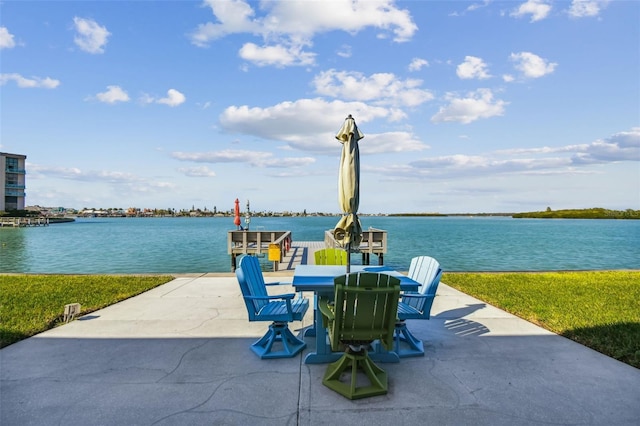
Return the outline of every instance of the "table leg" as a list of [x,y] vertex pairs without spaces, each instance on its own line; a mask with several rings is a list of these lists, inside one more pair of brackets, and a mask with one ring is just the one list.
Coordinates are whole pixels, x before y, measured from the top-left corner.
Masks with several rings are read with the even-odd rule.
[[316,350],[307,354],[304,360],[305,364],[315,364],[330,363],[338,360],[342,356],[342,352],[332,352],[331,347],[327,340],[328,335],[326,329],[322,325],[322,320],[317,308],[318,298],[317,293],[314,296],[314,332],[309,334],[305,333],[305,335],[315,335],[316,339]]
[[369,353],[369,357],[375,362],[386,363],[396,363],[400,362],[400,358],[398,354],[394,351],[387,351],[378,339],[371,344],[372,349]]
[[313,326],[306,329],[303,334],[304,337],[312,337],[316,336],[317,318],[317,311],[316,307],[318,302],[317,296],[314,292],[314,300],[313,321]]

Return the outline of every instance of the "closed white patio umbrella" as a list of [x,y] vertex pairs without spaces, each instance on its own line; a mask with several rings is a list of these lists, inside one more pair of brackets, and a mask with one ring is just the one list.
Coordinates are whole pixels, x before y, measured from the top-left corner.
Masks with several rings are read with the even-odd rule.
[[359,206],[359,193],[360,165],[358,141],[364,137],[358,128],[353,117],[349,114],[336,136],[342,145],[338,183],[338,198],[340,207],[343,213],[342,217],[334,228],[334,236],[336,240],[347,252],[347,273],[350,273],[350,254],[352,250],[358,249],[362,238],[362,228],[357,214]]

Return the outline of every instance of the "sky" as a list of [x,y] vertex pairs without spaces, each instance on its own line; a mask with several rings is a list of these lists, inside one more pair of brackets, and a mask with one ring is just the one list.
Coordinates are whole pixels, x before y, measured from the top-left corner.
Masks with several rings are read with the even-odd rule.
[[350,113],[365,137],[359,141],[361,172],[359,213],[465,213],[520,212],[570,208],[640,209],[640,2],[607,0],[447,1],[339,0],[319,1],[30,1],[0,0],[0,151],[26,155],[26,205],[73,208],[139,208],[232,210],[236,197],[253,211],[338,213],[338,168],[342,146],[335,136]]

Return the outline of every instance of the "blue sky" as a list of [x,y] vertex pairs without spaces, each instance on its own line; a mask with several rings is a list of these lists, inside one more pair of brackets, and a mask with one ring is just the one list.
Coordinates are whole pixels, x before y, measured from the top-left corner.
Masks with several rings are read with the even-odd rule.
[[338,212],[337,181],[341,144],[334,137],[348,114],[352,114],[362,132],[360,213],[419,212],[516,212],[546,209],[602,207],[615,209],[640,208],[640,1],[262,1],[0,1],[0,151],[27,155],[27,205],[106,208],[110,207],[232,209],[236,197],[258,211]]

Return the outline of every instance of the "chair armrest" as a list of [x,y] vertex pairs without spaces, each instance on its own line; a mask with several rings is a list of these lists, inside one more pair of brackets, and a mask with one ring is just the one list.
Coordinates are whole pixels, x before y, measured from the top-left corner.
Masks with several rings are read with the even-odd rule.
[[405,293],[400,295],[401,298],[410,298],[417,299],[433,297],[432,295],[423,294]]
[[281,281],[277,282],[275,282],[265,283],[266,286],[281,285],[291,285],[293,284],[292,281],[287,282]]
[[323,315],[330,319],[334,319],[335,318],[335,314],[334,313],[331,309],[329,305],[330,302],[328,298],[320,297],[318,297],[318,308]]
[[269,300],[288,299],[292,299],[296,296],[295,293],[288,293],[286,294],[277,295],[259,296],[244,296],[245,299],[252,300]]
[[331,306],[331,302],[329,298],[325,297],[318,297],[317,301],[319,310],[322,315],[322,324],[324,328],[328,327],[330,321],[333,321],[335,318],[335,314]]
[[378,272],[393,271],[393,269],[388,266],[384,265],[380,265],[382,266],[367,266],[362,269],[366,272]]

